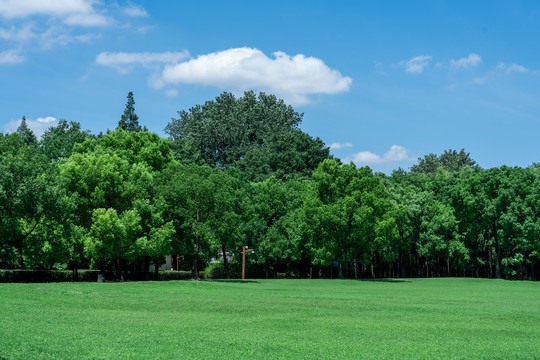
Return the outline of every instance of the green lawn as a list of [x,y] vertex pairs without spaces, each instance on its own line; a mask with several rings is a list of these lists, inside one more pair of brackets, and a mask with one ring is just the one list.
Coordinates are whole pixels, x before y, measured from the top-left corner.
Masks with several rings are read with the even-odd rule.
[[496,280],[444,278],[383,281],[324,280],[260,280],[248,282],[194,282],[190,281],[103,283],[0,284],[0,359],[252,359],[256,358],[279,359],[440,358],[530,359],[540,357],[540,283]]

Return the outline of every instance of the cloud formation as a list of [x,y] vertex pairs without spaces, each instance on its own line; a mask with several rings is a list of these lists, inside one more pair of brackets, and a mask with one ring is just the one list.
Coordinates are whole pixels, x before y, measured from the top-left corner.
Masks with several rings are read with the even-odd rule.
[[64,23],[69,25],[90,26],[101,26],[110,24],[112,19],[101,14],[95,7],[96,1],[92,0],[56,0],[52,1],[36,0],[0,0],[0,16],[8,19],[21,18],[38,15],[55,17],[61,19]]
[[140,53],[130,52],[101,52],[96,58],[96,63],[100,65],[115,67],[120,66],[137,64],[146,65],[153,63],[174,63],[189,57],[189,52],[185,50],[180,52],[170,52],[154,53],[146,52]]
[[425,67],[429,65],[432,59],[432,56],[416,56],[406,61],[404,60],[400,62],[400,65],[405,67],[405,71],[409,72],[410,73],[422,73]]
[[417,159],[409,158],[408,154],[409,150],[404,147],[397,145],[393,145],[385,154],[381,156],[371,152],[367,151],[362,151],[351,155],[343,159],[344,163],[352,162],[359,166],[371,165],[384,163],[388,163],[400,161],[414,161]]
[[[39,117],[34,120],[26,118],[27,125],[34,133],[39,140],[43,134],[43,133],[51,127],[58,125],[58,120],[54,117],[49,116],[45,117]],[[18,120],[13,120],[7,123],[4,127],[4,131],[8,133],[12,133],[16,131],[20,124],[23,119],[16,119]]]
[[0,39],[19,42],[28,40],[36,37],[36,34],[33,32],[31,24],[25,24],[22,28],[18,29],[13,26],[9,28],[5,29],[6,28],[0,28]]
[[505,64],[504,62],[500,62],[497,67],[498,69],[506,72],[507,73],[517,72],[522,73],[527,73],[531,70],[521,65],[515,64]]
[[124,8],[124,13],[129,16],[134,17],[146,17],[149,15],[148,14],[144,8],[138,5],[132,4],[131,4]]
[[294,104],[304,104],[309,102],[309,95],[318,94],[332,94],[349,91],[353,80],[346,76],[342,76],[339,71],[329,68],[322,60],[312,57],[307,57],[301,54],[290,56],[283,52],[274,52],[272,57],[267,56],[260,50],[255,48],[241,47],[203,55],[174,65],[166,65],[159,79],[155,79],[151,84],[158,89],[168,84],[195,84],[235,90],[255,89],[272,92]]
[[23,62],[26,60],[25,56],[21,55],[19,51],[15,49],[9,49],[11,50],[7,50],[0,52],[0,64],[15,64]]
[[473,53],[469,54],[466,58],[460,58],[456,60],[452,59],[450,61],[450,65],[454,67],[460,68],[464,68],[475,67],[482,63],[482,59],[480,55]]
[[353,144],[349,142],[343,143],[338,143],[336,142],[329,145],[329,148],[332,150],[337,150],[339,149],[353,147]]

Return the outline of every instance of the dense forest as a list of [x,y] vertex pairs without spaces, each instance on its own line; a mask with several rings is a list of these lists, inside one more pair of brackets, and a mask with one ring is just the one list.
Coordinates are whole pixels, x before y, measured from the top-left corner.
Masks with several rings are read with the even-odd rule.
[[178,113],[179,117],[171,120],[165,130],[168,138],[163,138],[141,126],[135,112],[133,95],[130,91],[124,113],[119,120],[116,130],[95,135],[81,129],[80,123],[61,120],[57,126],[49,128],[39,140],[28,127],[24,116],[17,132],[0,135],[0,269],[76,269],[92,268],[114,272],[119,280],[131,271],[147,272],[151,264],[162,264],[167,254],[183,254],[182,268],[191,270],[195,279],[206,266],[221,266],[224,277],[237,276],[239,256],[223,257],[218,265],[208,263],[217,254],[239,254],[244,245],[256,250],[248,256],[248,271],[254,276],[274,277],[280,272],[299,277],[329,277],[338,275],[351,278],[463,276],[536,280],[540,277],[540,165],[483,169],[463,150],[426,155],[407,171],[399,169],[388,175],[334,159],[324,141],[299,130],[303,115],[272,95],[247,92],[241,98],[225,92],[213,100]]

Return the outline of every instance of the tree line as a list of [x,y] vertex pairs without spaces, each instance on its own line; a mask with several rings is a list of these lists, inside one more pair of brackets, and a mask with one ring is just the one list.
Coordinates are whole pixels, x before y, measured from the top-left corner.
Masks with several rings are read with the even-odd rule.
[[[165,128],[168,138],[160,137],[139,125],[131,92],[116,130],[94,135],[82,129],[79,123],[62,120],[38,140],[23,119],[16,133],[0,135],[0,268],[71,269],[93,268],[114,272],[118,280],[135,271],[147,273],[151,264],[162,265],[165,255],[180,254],[184,256],[182,267],[190,269],[195,279],[217,254],[238,255],[244,245],[256,250],[248,258],[248,272],[258,276],[275,277],[279,272],[301,277],[321,277],[342,276],[352,278],[462,276],[521,279],[538,279],[540,275],[540,166],[483,169],[464,151],[449,150],[440,155],[427,154],[407,171],[398,168],[389,176],[333,158],[324,142],[298,129],[304,116],[272,95],[249,92],[238,98],[229,93],[180,113]],[[239,256],[221,256],[219,265],[225,277],[236,276]]]

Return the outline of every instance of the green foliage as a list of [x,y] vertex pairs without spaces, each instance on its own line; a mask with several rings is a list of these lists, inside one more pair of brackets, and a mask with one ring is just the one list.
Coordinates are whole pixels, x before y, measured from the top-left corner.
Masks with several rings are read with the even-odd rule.
[[198,105],[187,111],[179,111],[179,119],[172,119],[165,130],[172,142],[176,158],[185,163],[204,163],[223,169],[238,167],[244,171],[250,180],[259,180],[272,176],[282,178],[309,175],[322,159],[329,158],[329,151],[320,139],[314,139],[297,129],[303,116],[274,96],[260,93],[258,97],[252,92],[245,92],[243,97],[237,99],[230,93],[223,93],[213,101],[208,101],[203,105]]
[[212,263],[207,266],[204,271],[206,275],[206,279],[223,279],[227,278],[227,276],[223,262],[215,262],[217,263]]
[[262,146],[255,147],[247,152],[238,163],[238,168],[246,174],[250,180],[258,182],[273,176],[279,179],[296,179],[309,178],[312,173],[323,160],[332,158],[327,147],[321,139],[312,137],[298,129],[294,129],[284,133],[278,133],[270,137],[268,141]]
[[58,160],[62,158],[68,158],[73,153],[73,149],[75,144],[84,142],[87,138],[91,137],[89,130],[83,131],[81,129],[80,123],[74,122],[68,122],[65,120],[61,119],[57,126],[49,128],[41,137],[40,144],[43,151],[48,158],[52,160]]
[[141,126],[140,126],[138,121],[138,117],[135,113],[134,105],[135,103],[133,96],[133,92],[131,91],[127,94],[127,99],[126,107],[122,116],[118,124],[118,128],[130,132],[137,132],[142,130]]
[[[58,126],[49,128],[38,144],[24,117],[17,132],[9,135],[0,134],[0,267],[43,269],[94,267],[110,272],[113,266],[119,279],[128,268],[129,276],[150,278],[148,271],[150,264],[160,265],[168,254],[182,254],[192,265],[192,277],[200,277],[199,268],[205,268],[214,255],[223,260],[223,277],[238,276],[238,254],[243,245],[256,250],[246,258],[250,275],[274,277],[279,273],[294,274],[298,277],[415,277],[468,276],[516,279],[540,279],[540,166],[481,169],[466,151],[447,150],[442,155],[426,154],[409,172],[399,169],[389,176],[333,159],[324,143],[298,129],[302,116],[273,95],[246,93],[239,98],[225,92],[214,100],[182,112],[167,125],[168,140],[140,128],[130,91],[125,112],[117,130],[93,137],[77,123],[61,120]],[[333,260],[339,260],[338,270],[330,266]],[[218,271],[211,267],[208,276]]]
[[315,264],[328,266],[333,259],[338,259],[354,263],[355,271],[354,277],[358,277],[359,263],[368,264],[375,260],[379,255],[386,256],[389,260],[393,260],[393,248],[397,235],[396,223],[390,217],[392,213],[392,205],[389,199],[389,195],[380,180],[374,176],[368,167],[357,169],[354,164],[342,165],[332,160],[324,160],[313,174],[313,181],[307,189],[303,206],[307,225],[307,247],[312,250],[312,259]]
[[441,168],[447,171],[458,171],[466,167],[474,168],[476,166],[476,162],[470,158],[470,153],[466,153],[462,148],[459,153],[455,150],[450,149],[444,151],[444,153],[439,156],[433,153],[426,155],[422,158],[418,158],[418,164],[413,165],[411,168],[411,172],[422,173],[433,173],[437,171],[437,169]]
[[73,271],[57,270],[4,270],[0,270],[0,283],[33,283],[56,282],[69,282],[76,281],[95,282],[99,273],[99,270],[78,270],[78,277],[76,280],[73,275]]
[[20,124],[17,129],[16,133],[19,135],[23,142],[27,145],[33,146],[37,145],[37,139],[32,130],[28,127],[27,122],[25,116],[23,116]]
[[[44,223],[48,221],[63,221],[71,208],[62,189],[57,186],[56,174],[57,170],[56,164],[51,164],[36,146],[27,145],[18,133],[0,137],[0,254],[2,258],[0,262],[7,266],[13,265],[19,261],[19,266],[24,266],[23,253],[28,243],[33,239],[29,236]],[[13,256],[19,256],[18,260],[14,260]]]
[[85,242],[85,250],[91,258],[99,261],[118,261],[133,258],[136,253],[135,244],[141,232],[140,217],[136,211],[132,210],[126,211],[119,216],[115,209],[96,209],[93,213],[91,229]]
[[225,253],[236,244],[239,237],[241,214],[240,202],[242,198],[243,189],[241,181],[236,177],[228,173],[207,166],[187,165],[174,164],[164,171],[163,182],[158,193],[166,200],[169,216],[168,220],[173,221],[177,233],[186,242],[183,248],[189,255],[193,255],[193,277],[198,278],[198,263],[204,254],[208,258],[211,250],[222,249]]

